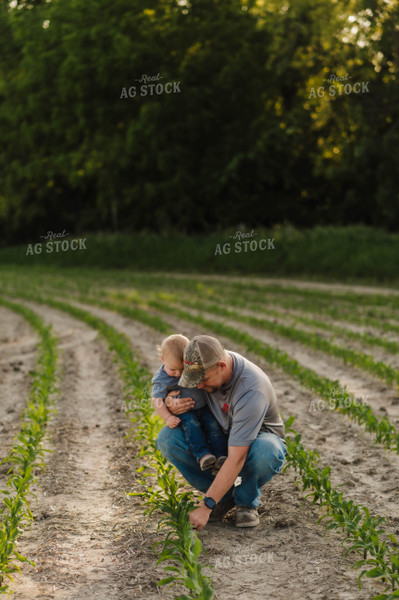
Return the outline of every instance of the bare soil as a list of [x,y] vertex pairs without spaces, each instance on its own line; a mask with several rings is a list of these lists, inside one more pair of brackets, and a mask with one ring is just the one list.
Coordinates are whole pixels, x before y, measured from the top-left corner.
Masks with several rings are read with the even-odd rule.
[[[252,336],[272,346],[277,347],[286,352],[300,364],[305,367],[313,370],[321,377],[327,377],[334,381],[339,379],[339,384],[345,386],[358,400],[369,404],[378,415],[386,414],[390,420],[396,427],[399,423],[399,391],[395,385],[389,385],[369,373],[346,364],[341,359],[312,349],[300,343],[262,329],[229,319],[222,319],[212,314],[201,311],[202,316],[208,319],[223,322],[237,329],[248,332]],[[197,313],[186,308],[187,312]]]
[[[291,415],[295,416],[294,428],[301,433],[303,441],[307,447],[320,452],[322,466],[330,465],[332,469],[332,481],[334,486],[342,485],[348,497],[353,498],[357,503],[365,505],[375,514],[387,517],[389,521],[388,526],[394,532],[399,533],[399,520],[397,512],[397,496],[399,492],[399,455],[385,451],[381,446],[375,445],[372,436],[361,426],[350,420],[345,416],[329,408],[328,404],[285,374],[282,370],[272,367],[263,359],[227,339],[218,336],[227,349],[238,351],[259,366],[267,373],[275,388],[279,399],[280,412],[285,420]],[[319,365],[318,361],[324,360],[322,353],[313,353],[311,367],[318,372]],[[178,319],[168,316],[164,319],[176,328],[183,327],[183,323]],[[184,322],[187,337],[195,335],[199,331],[193,326]],[[351,369],[347,368],[346,374],[349,380]],[[213,331],[200,331],[211,335]]]
[[[63,377],[57,412],[48,428],[48,438],[43,446],[52,451],[48,456],[46,473],[37,472],[38,479],[32,490],[37,495],[37,502],[32,501],[33,522],[20,537],[19,551],[35,563],[35,567],[22,564],[22,575],[15,575],[12,598],[20,600],[57,600],[98,599],[159,598],[156,583],[164,573],[156,564],[150,548],[161,538],[156,531],[155,524],[142,515],[141,500],[126,495],[125,491],[139,491],[135,470],[140,463],[137,459],[138,447],[132,438],[125,439],[132,425],[125,416],[123,392],[114,364],[104,342],[98,339],[97,333],[83,324],[62,313],[31,303],[25,303],[52,324],[61,341]],[[168,590],[164,598],[172,598],[172,592]]]
[[[297,320],[290,310],[278,309],[283,314],[278,317],[274,315],[267,315],[267,311],[257,312],[253,310],[241,309],[235,311],[246,316],[252,316],[271,321],[286,326],[294,326],[299,330],[315,334],[345,348],[365,353],[372,357],[376,361],[380,361],[396,369],[399,369],[399,354],[394,354],[381,346],[364,344],[363,340],[356,340],[337,334],[331,330],[303,323]],[[399,341],[399,335],[395,332],[391,332],[388,337],[386,332],[369,327],[363,326],[352,327],[346,323],[338,323],[325,319],[326,324],[337,325],[342,328],[363,333],[367,332],[369,335],[378,336],[386,340],[397,342]]]
[[[354,556],[346,557],[340,544],[341,536],[327,532],[316,521],[321,514],[304,499],[295,484],[295,473],[289,472],[274,478],[265,488],[261,509],[261,525],[253,530],[237,530],[234,525],[234,509],[222,524],[210,524],[198,534],[204,545],[205,556],[203,560],[214,567],[213,578],[217,600],[226,600],[236,597],[238,593],[245,600],[265,598],[284,598],[291,592],[302,598],[369,598],[373,586],[368,581],[360,592],[356,587],[356,573],[349,567],[358,558]],[[137,324],[115,313],[93,306],[89,307],[78,303],[118,329],[123,329],[133,345],[137,344],[142,352],[151,352],[146,362],[155,371],[159,365],[155,347],[164,336],[140,325],[143,335],[137,340]],[[297,425],[298,429],[302,431],[308,423],[310,437],[314,439],[314,415],[308,411],[311,395],[303,390],[282,373],[272,371],[272,380],[282,400],[282,412],[285,404],[298,403],[296,414],[302,410],[305,422]],[[191,337],[201,332],[196,326],[168,316],[161,315],[176,331]],[[335,461],[341,468],[341,479],[335,477],[340,483],[342,478],[349,481],[345,460],[349,464],[358,457],[351,456],[357,446],[357,439],[349,439],[347,455],[343,452],[344,459]],[[241,348],[222,339],[226,346],[243,353],[270,373],[268,368],[254,356],[250,356]],[[336,451],[335,440],[325,446],[326,454],[325,460],[330,462]],[[342,428],[334,426],[334,418],[329,411],[322,415],[331,421],[330,428],[340,433]],[[356,437],[364,435],[362,429],[349,423],[349,433],[354,426]],[[359,453],[370,450],[370,439],[366,439]],[[377,449],[375,464],[379,463],[381,455]],[[393,498],[391,507],[394,513],[395,503]],[[390,527],[396,528],[396,523],[390,523]],[[317,429],[324,426],[316,422]],[[351,483],[347,486],[352,491]],[[333,588],[334,596],[330,595]]]
[[[22,565],[22,574],[15,577],[13,598],[20,600],[76,600],[81,598],[106,600],[174,598],[178,591],[167,587],[157,588],[156,583],[164,574],[150,548],[163,537],[156,530],[156,519],[144,517],[141,501],[124,493],[140,489],[135,471],[142,461],[137,457],[139,449],[132,437],[124,439],[132,425],[125,416],[122,383],[105,343],[89,327],[61,312],[31,303],[25,303],[51,323],[60,339],[62,383],[57,412],[49,425],[46,446],[53,451],[47,458],[47,472],[39,473],[35,490],[37,502],[33,502],[34,521],[21,537],[20,552],[36,562],[36,567]],[[296,474],[289,470],[265,485],[260,511],[260,526],[246,530],[234,528],[234,509],[223,523],[208,524],[199,534],[204,550],[201,560],[214,581],[215,600],[231,600],[239,597],[244,600],[285,599],[290,595],[305,600],[367,600],[383,589],[366,579],[361,590],[357,590],[357,574],[351,567],[358,555],[346,556],[340,542],[343,535],[327,531],[316,522],[322,513],[305,499],[295,483]],[[221,339],[227,348],[240,352],[264,369],[276,388],[283,416],[296,415],[295,428],[302,432],[305,445],[319,449],[323,463],[332,465],[334,485],[343,484],[346,495],[387,517],[389,531],[398,531],[397,502],[399,487],[399,459],[373,445],[372,438],[359,426],[329,409],[310,410],[315,397],[286,375],[228,340]],[[112,312],[94,307],[85,307],[128,336],[142,364],[153,372],[160,366],[156,347],[164,335]],[[356,389],[369,390],[369,379],[347,367],[339,368],[328,359],[320,368],[322,372],[329,366],[336,380],[343,375],[350,382],[355,375]],[[173,328],[189,337],[204,332],[194,325],[161,315]],[[21,333],[16,319],[5,339],[0,338],[7,351]],[[395,393],[375,382],[375,392],[390,398]],[[306,358],[313,369],[319,366],[314,354]],[[12,357],[17,361],[22,353],[21,347]],[[20,389],[19,396],[25,396],[26,389]]]
[[[36,350],[38,339],[35,333],[23,317],[4,307],[0,307],[0,321],[1,325],[0,334],[0,461],[6,457],[20,428],[20,418],[25,407],[31,381],[29,373],[33,370],[37,357]],[[6,476],[9,466],[0,464],[0,484],[3,488],[7,478]]]

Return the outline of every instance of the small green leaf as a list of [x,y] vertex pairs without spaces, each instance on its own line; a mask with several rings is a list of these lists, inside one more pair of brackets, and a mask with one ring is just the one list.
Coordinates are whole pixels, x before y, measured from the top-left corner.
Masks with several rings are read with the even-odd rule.
[[379,577],[385,574],[385,573],[381,568],[377,567],[374,568],[368,571],[365,572],[366,576],[370,578],[374,578]]

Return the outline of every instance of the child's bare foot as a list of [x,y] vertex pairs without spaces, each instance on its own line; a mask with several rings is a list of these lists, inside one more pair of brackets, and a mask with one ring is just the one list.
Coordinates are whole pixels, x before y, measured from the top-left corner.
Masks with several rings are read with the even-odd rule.
[[167,424],[169,428],[174,428],[178,426],[181,420],[177,416],[171,415],[171,417],[170,415],[166,421],[166,425]]

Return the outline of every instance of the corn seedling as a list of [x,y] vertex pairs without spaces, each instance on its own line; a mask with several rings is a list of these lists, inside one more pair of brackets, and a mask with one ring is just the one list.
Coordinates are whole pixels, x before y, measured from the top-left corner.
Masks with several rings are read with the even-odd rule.
[[[158,527],[167,528],[168,532],[157,562],[173,560],[174,564],[163,568],[174,574],[161,580],[158,584],[182,583],[187,589],[189,595],[180,595],[177,600],[210,600],[213,596],[210,579],[202,574],[202,568],[198,561],[202,546],[200,540],[192,529],[188,516],[195,504],[190,494],[179,492],[180,485],[177,481],[175,471],[148,440],[154,440],[160,424],[144,405],[142,411],[142,420],[138,429],[138,437],[147,441],[141,451],[142,455],[150,455],[152,459],[151,466],[156,473],[155,477],[160,490],[145,486],[145,490],[138,494],[147,500],[149,514],[156,509],[162,510],[165,516],[161,518]],[[63,311],[83,321],[100,332],[107,341],[108,345],[120,367],[120,374],[125,384],[124,389],[127,399],[133,394],[138,398],[150,381],[150,374],[142,368],[134,358],[129,341],[125,335],[118,332],[111,326],[89,312],[69,304],[49,298],[29,295],[30,299],[46,304]],[[25,295],[20,291],[19,296]]]
[[325,524],[328,530],[341,528],[346,531],[346,536],[342,543],[350,544],[345,553],[353,551],[362,554],[362,559],[356,562],[354,566],[357,570],[362,569],[357,581],[360,589],[362,577],[379,579],[389,587],[384,594],[376,596],[373,600],[390,600],[399,596],[399,557],[398,553],[399,541],[392,534],[388,536],[382,526],[386,521],[384,517],[376,516],[372,517],[367,507],[357,505],[351,500],[346,500],[342,491],[332,488],[330,478],[331,470],[329,466],[322,469],[316,465],[320,455],[315,451],[306,450],[301,441],[301,435],[292,428],[294,417],[290,417],[285,423],[286,432],[290,434],[286,437],[288,451],[285,469],[292,467],[300,473],[304,490],[309,490],[306,497],[311,497],[313,504],[317,503],[325,509],[325,513],[320,517],[319,522],[325,520]]
[[33,468],[45,468],[43,458],[45,450],[41,445],[49,415],[52,411],[50,399],[55,390],[57,356],[56,351],[56,340],[51,333],[51,328],[46,326],[40,317],[28,308],[0,298],[0,304],[22,315],[40,335],[41,339],[39,346],[40,354],[34,375],[28,402],[22,416],[22,425],[16,441],[8,455],[0,462],[10,466],[7,480],[6,489],[0,491],[2,498],[0,513],[0,593],[12,593],[4,578],[13,581],[12,573],[21,571],[15,561],[33,563],[17,551],[17,538],[23,530],[24,525],[33,519],[28,500],[28,494],[30,487],[35,480]]

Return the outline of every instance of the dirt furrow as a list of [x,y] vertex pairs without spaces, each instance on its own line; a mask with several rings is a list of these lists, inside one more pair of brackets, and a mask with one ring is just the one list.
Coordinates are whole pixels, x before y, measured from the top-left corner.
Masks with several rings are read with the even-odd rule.
[[[299,308],[284,307],[276,303],[269,302],[263,305],[257,303],[253,303],[255,307],[260,307],[254,312],[260,317],[268,318],[268,309],[277,311],[283,314],[282,318],[286,318],[294,322],[301,317],[318,320],[323,320],[326,324],[343,328],[360,334],[365,333],[383,338],[389,341],[399,342],[399,334],[392,332],[388,333],[384,329],[364,324],[353,323],[342,316],[342,320],[335,319],[323,313],[310,312]],[[301,327],[306,327],[303,323],[299,321]],[[328,332],[325,329],[320,331]],[[272,316],[273,320],[276,317]]]
[[[61,340],[63,377],[57,413],[53,416],[48,428],[49,438],[43,445],[53,451],[46,458],[47,468],[45,474],[40,473],[33,490],[39,501],[31,503],[35,520],[20,537],[19,552],[35,561],[36,566],[22,565],[22,574],[15,577],[13,598],[17,600],[76,600],[80,599],[123,600],[134,598],[159,598],[156,582],[164,574],[160,567],[156,567],[150,548],[160,539],[155,529],[155,524],[142,515],[140,500],[127,497],[125,491],[137,491],[138,487],[135,472],[138,449],[134,441],[124,439],[131,426],[125,415],[122,388],[113,362],[104,342],[97,338],[97,333],[84,324],[64,314],[49,308],[25,302],[51,324]],[[164,598],[173,598],[172,591],[166,590]]]
[[[37,336],[25,319],[8,308],[0,307],[0,443],[0,461],[7,455],[12,445],[13,440],[19,431],[21,423],[20,418],[27,402],[31,381],[29,374],[34,368],[37,358],[37,344],[39,340]],[[0,465],[0,487],[4,485],[8,468],[6,465]]]
[[[343,363],[343,361],[330,355],[308,348],[300,343],[267,331],[258,329],[252,326],[226,318],[226,319],[201,311],[202,316],[228,325],[246,332],[252,336],[272,346],[277,347],[286,352],[301,365],[314,371],[321,377],[327,377],[334,381],[338,380],[340,385],[346,386],[348,391],[352,392],[359,401],[368,403],[376,414],[386,415],[396,427],[399,422],[399,393],[393,386],[389,386],[370,374],[359,369]],[[192,310],[185,307],[185,311],[198,315],[198,311]]]
[[[334,600],[352,600],[368,599],[375,588],[369,581],[365,582],[365,587],[359,591],[356,585],[356,574],[350,567],[358,556],[346,557],[338,544],[343,537],[329,532],[326,536],[322,527],[317,524],[318,512],[305,501],[295,484],[295,473],[289,472],[274,478],[265,488],[260,512],[262,521],[258,528],[246,531],[235,528],[231,514],[226,523],[208,525],[199,535],[206,553],[203,560],[215,568],[211,572],[216,593],[215,600],[231,600],[239,595],[244,600],[285,599],[289,593],[306,600],[331,600],[331,590],[334,590]],[[159,365],[155,345],[164,335],[152,332],[150,344],[136,337],[136,323],[110,311],[80,304],[118,329],[122,326],[133,344],[138,343],[143,353],[147,352],[146,363],[156,369]],[[305,404],[309,406],[310,396],[306,391],[301,391],[279,373],[277,389],[280,396],[288,390],[292,399],[300,393]],[[173,318],[163,316],[176,330],[190,337],[204,332],[196,326]],[[256,357],[249,355],[242,349],[223,340],[227,347],[239,351],[262,366]],[[145,327],[140,325],[143,335]]]
[[344,348],[353,350],[367,354],[377,361],[383,362],[387,365],[399,370],[399,354],[394,355],[381,347],[364,345],[361,341],[346,338],[340,335],[322,328],[305,324],[300,322],[295,322],[295,317],[291,314],[287,314],[287,318],[283,317],[269,317],[265,316],[261,313],[240,308],[234,311],[244,316],[249,316],[259,318],[263,318],[285,326],[295,326],[298,330],[310,333],[315,333],[322,338],[332,341],[333,345],[338,345]]
[[[343,485],[349,495],[358,503],[367,505],[368,501],[375,512],[388,517],[394,529],[399,523],[399,518],[397,518],[397,495],[399,491],[399,455],[387,452],[381,447],[374,445],[372,436],[361,426],[332,410],[327,402],[323,401],[280,370],[272,367],[263,359],[227,339],[219,337],[227,348],[238,351],[260,366],[270,377],[277,390],[280,404],[280,409],[285,419],[291,415],[295,416],[295,428],[302,433],[304,442],[308,447],[319,451],[323,465],[330,465],[333,470],[333,485]],[[181,320],[168,315],[165,320],[178,328],[183,326]],[[198,329],[193,325],[191,335],[198,333]]]

